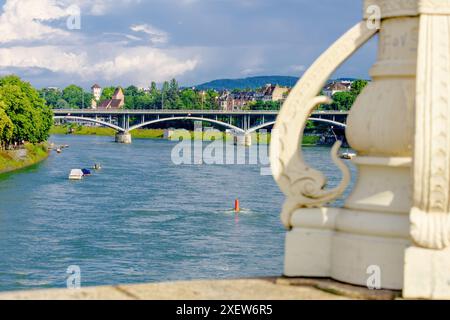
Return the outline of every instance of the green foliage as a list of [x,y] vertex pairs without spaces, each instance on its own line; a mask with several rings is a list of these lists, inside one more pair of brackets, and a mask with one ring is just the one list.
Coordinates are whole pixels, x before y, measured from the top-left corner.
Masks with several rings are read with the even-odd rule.
[[191,89],[187,89],[182,91],[181,96],[182,106],[183,104],[183,109],[193,110],[194,109],[200,105],[201,105],[201,98],[197,92]]
[[63,99],[63,94],[60,90],[51,88],[44,88],[39,91],[40,95],[40,97],[46,100],[47,105],[54,109],[60,109],[64,107],[65,105],[63,104],[61,100],[66,101],[64,100]]
[[357,80],[352,83],[351,90],[347,92],[338,92],[334,94],[332,98],[333,102],[331,105],[331,109],[334,110],[346,111],[350,110],[356,99],[361,92],[368,83],[368,81],[364,80]]
[[66,101],[69,107],[69,108],[78,109],[88,108],[91,106],[91,102],[93,98],[92,94],[85,92],[81,87],[74,85],[70,85],[63,90],[62,95],[62,99]]
[[351,92],[355,97],[356,98],[358,96],[368,83],[368,81],[364,80],[357,80],[353,82],[351,86]]
[[263,101],[259,100],[259,101],[252,102],[247,106],[249,110],[271,110],[275,111],[280,109],[281,105],[281,102],[279,101]]
[[26,151],[25,157],[22,152],[19,157],[18,152],[10,151],[0,151],[0,174],[24,168],[35,164],[43,160],[48,157],[48,152],[46,143],[35,144],[31,144],[27,143],[24,147]]
[[338,92],[333,95],[333,102],[331,106],[332,110],[339,110],[346,111],[350,109],[353,104],[355,100],[356,96],[350,92]]
[[113,95],[116,89],[116,87],[110,86],[111,87],[107,87],[103,88],[102,93],[100,100],[101,101],[107,100],[112,98]]
[[[188,88],[181,89],[175,79],[163,83],[162,88],[158,89],[156,83],[152,82],[147,92],[132,85],[124,89],[125,101],[125,108],[130,109],[177,109],[194,110],[198,109],[211,110],[215,110],[219,109],[219,93],[214,89],[209,89],[206,85],[203,90]],[[78,86],[70,85],[62,91],[54,89],[41,89],[40,94],[52,108],[89,108],[93,97]],[[337,93],[333,96],[334,102],[332,105],[320,105],[317,110],[349,110],[357,97],[368,82],[364,80],[355,80],[350,91]],[[256,77],[254,78],[244,79],[243,86],[235,87],[232,92],[236,93],[252,91],[257,83],[259,88],[269,82],[284,85],[293,85],[297,79],[290,77]],[[281,102],[267,101],[256,101],[250,103],[243,108],[247,110],[279,110],[281,106]],[[100,103],[105,100],[111,99],[116,89],[117,88],[113,86],[103,88]],[[226,81],[239,81],[237,80],[223,80]]]
[[46,141],[49,135],[49,131],[53,122],[51,109],[46,105],[45,100],[41,98],[38,91],[32,87],[29,83],[21,81],[19,77],[15,76],[7,76],[0,79],[0,101],[5,112],[13,124],[13,133],[10,139],[6,142],[11,143],[15,142],[20,143],[23,141],[34,143]]
[[0,146],[2,150],[6,145],[12,138],[14,129],[14,126],[12,122],[6,113],[3,107],[4,107],[4,103],[0,101],[0,141],[1,145]]
[[317,145],[320,139],[320,137],[318,136],[312,136],[304,135],[303,137],[302,144],[305,145]]

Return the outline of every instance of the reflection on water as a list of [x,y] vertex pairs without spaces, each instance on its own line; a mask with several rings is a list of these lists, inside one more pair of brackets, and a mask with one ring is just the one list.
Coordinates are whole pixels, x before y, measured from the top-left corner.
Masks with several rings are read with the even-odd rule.
[[[132,145],[115,145],[110,137],[53,136],[52,142],[71,145],[61,155],[53,154],[48,160],[37,166],[17,173],[0,176],[0,291],[66,286],[67,266],[80,265],[82,286],[203,278],[227,278],[276,275],[282,274],[284,230],[279,219],[279,213],[283,198],[272,177],[260,175],[260,165],[178,166],[171,163],[171,150],[176,143],[156,140],[135,140]],[[339,173],[331,163],[327,148],[307,148],[304,153],[308,160],[327,174],[331,185],[338,183]],[[70,181],[66,178],[71,168],[91,167],[95,163],[102,163],[103,169],[79,182]],[[232,209],[236,198],[240,199],[242,210],[237,216]]]

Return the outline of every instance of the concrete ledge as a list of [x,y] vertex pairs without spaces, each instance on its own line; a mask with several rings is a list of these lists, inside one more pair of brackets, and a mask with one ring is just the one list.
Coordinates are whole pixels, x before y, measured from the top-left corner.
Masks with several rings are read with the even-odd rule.
[[60,289],[14,292],[0,294],[0,300],[131,300],[245,300],[342,300],[347,298],[315,288],[309,284],[295,285],[280,282],[274,278],[272,279],[215,280],[171,282],[147,284],[94,287],[71,290],[67,289]]

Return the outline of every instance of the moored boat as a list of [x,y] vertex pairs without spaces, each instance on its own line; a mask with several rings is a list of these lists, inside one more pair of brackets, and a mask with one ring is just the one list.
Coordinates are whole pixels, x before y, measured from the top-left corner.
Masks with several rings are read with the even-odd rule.
[[350,160],[356,157],[356,154],[354,153],[345,152],[347,153],[342,153],[340,156],[341,159]]
[[72,169],[69,175],[69,180],[82,180],[82,179],[84,175],[82,170],[80,169]]

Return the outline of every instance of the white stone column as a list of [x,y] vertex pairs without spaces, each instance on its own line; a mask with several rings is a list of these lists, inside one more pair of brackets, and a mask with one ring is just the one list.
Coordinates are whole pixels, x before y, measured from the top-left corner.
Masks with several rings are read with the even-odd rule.
[[415,122],[413,181],[413,207],[411,211],[411,234],[413,245],[407,250],[405,259],[404,296],[408,298],[427,298],[450,299],[450,0],[440,1],[421,1],[418,9],[420,16]]

